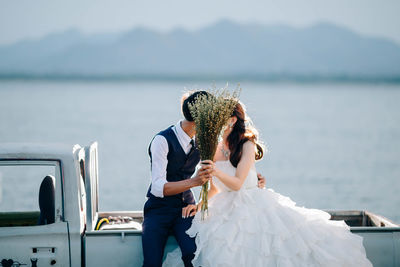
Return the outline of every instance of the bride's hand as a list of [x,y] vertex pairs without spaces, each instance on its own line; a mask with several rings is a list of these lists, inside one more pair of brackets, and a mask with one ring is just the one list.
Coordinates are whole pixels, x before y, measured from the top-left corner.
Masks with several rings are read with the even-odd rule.
[[183,208],[182,209],[182,218],[186,218],[194,216],[197,212],[198,205],[197,207],[197,205],[189,204],[189,205]]

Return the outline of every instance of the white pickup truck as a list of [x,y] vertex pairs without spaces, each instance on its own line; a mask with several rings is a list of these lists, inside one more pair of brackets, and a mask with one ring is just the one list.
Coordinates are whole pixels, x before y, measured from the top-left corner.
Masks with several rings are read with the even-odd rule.
[[[142,266],[141,225],[143,218],[141,211],[98,212],[98,165],[97,142],[86,147],[59,145],[40,145],[6,144],[0,145],[0,266],[90,266]],[[400,227],[380,216],[364,211],[330,211],[333,220],[345,220],[351,227],[351,231],[364,237],[364,244],[368,257],[375,266],[400,266]],[[166,252],[173,250],[178,245],[172,236],[167,243]]]

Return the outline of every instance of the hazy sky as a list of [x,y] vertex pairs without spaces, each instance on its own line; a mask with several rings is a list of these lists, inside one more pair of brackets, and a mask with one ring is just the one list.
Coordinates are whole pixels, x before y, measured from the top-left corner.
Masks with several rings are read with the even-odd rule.
[[358,32],[369,35],[386,37],[395,40],[400,44],[400,0],[255,0],[238,1],[232,0],[203,0],[199,1],[185,0],[144,0],[140,1],[128,0],[68,0],[64,1],[56,0],[0,0],[0,44],[11,43],[26,38],[37,38],[52,32],[76,28],[88,33],[97,32],[112,32],[126,30],[136,26],[144,26],[160,30],[168,30],[178,26],[190,29],[196,29],[224,18],[240,22],[259,22],[265,24],[281,23],[301,27],[320,21],[327,21],[348,27]]

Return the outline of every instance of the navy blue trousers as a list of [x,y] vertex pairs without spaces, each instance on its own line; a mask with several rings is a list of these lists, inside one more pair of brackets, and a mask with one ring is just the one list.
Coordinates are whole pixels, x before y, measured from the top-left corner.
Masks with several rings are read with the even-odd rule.
[[160,208],[145,210],[144,217],[142,239],[143,252],[144,258],[143,267],[161,267],[166,243],[169,235],[174,235],[182,252],[182,257],[185,267],[192,267],[191,261],[194,257],[194,253],[196,249],[195,240],[187,235],[186,232],[190,227],[192,222],[193,217],[186,218],[182,218],[182,208],[175,208],[163,207]]

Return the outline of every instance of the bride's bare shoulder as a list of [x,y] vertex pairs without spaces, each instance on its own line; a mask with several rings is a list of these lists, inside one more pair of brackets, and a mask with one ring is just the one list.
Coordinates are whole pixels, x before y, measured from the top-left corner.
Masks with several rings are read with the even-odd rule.
[[248,141],[245,141],[243,145],[243,149],[254,149],[255,145],[256,147],[255,143],[250,140],[246,140]]
[[243,144],[243,155],[247,155],[249,156],[254,154],[255,148],[256,145],[252,141],[248,140]]

